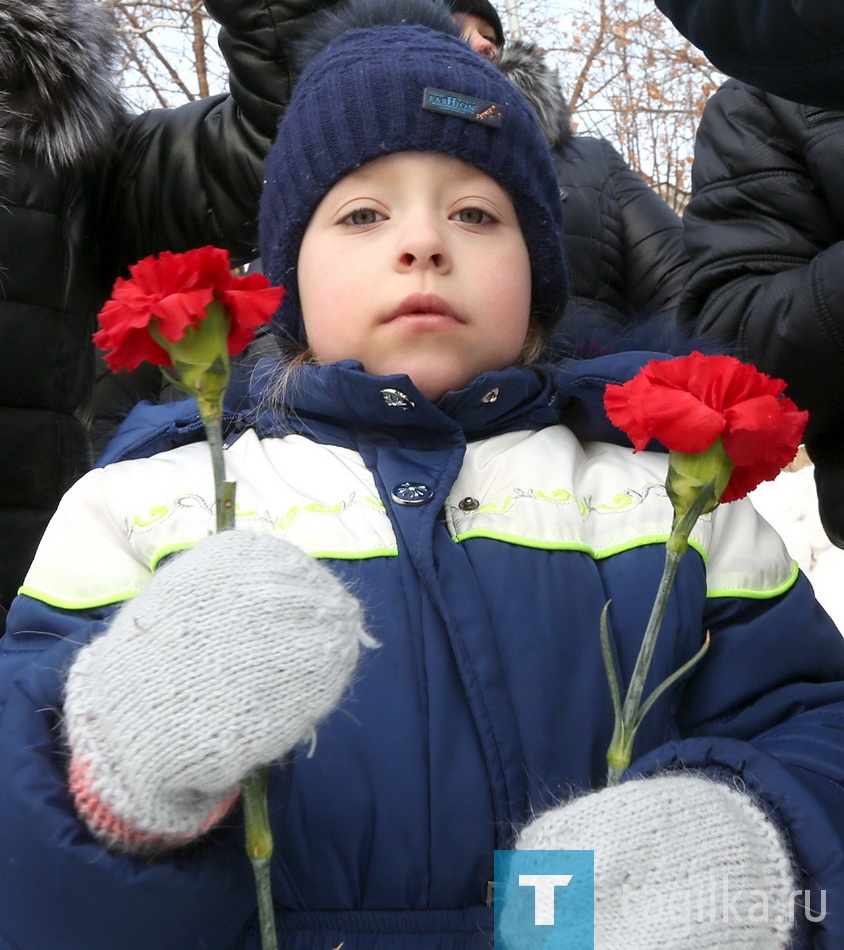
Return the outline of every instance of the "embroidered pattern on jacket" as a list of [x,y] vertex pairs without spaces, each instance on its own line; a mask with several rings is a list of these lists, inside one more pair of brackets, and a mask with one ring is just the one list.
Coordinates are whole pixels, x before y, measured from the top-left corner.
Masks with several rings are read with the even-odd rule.
[[[261,524],[271,530],[285,532],[298,517],[310,515],[340,515],[355,505],[368,505],[375,509],[384,510],[385,506],[379,498],[368,496],[357,496],[353,490],[346,498],[333,503],[311,502],[300,505],[292,505],[276,514],[266,507],[260,511],[253,507],[245,507],[235,502],[235,516],[239,524],[249,521]],[[136,513],[130,518],[124,518],[124,527],[127,540],[131,541],[133,535],[155,527],[168,518],[175,517],[189,509],[197,509],[212,517],[216,505],[197,493],[175,497],[171,504],[154,505],[146,514]]]
[[[598,559],[667,539],[673,514],[663,483],[668,457],[600,443],[583,445],[563,426],[508,433],[468,445],[462,467],[444,504],[445,524],[455,543],[469,544],[478,537],[529,548],[579,551]],[[164,556],[191,546],[214,530],[213,486],[205,443],[194,443],[151,458],[117,464],[90,473],[76,484],[54,519],[24,584],[24,592],[57,606],[75,608],[118,602],[140,591]],[[278,534],[317,558],[361,560],[399,555],[398,541],[373,476],[357,452],[316,443],[300,436],[261,440],[248,431],[227,452],[227,476],[237,481],[238,529]],[[709,595],[773,596],[794,582],[794,566],[775,532],[747,504],[736,503],[721,509],[726,513],[699,519],[690,542],[706,562]],[[66,565],[83,559],[87,569],[82,576],[67,577]]]

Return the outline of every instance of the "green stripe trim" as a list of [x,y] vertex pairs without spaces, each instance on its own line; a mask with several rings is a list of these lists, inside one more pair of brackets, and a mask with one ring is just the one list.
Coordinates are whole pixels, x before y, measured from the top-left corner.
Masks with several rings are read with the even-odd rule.
[[[603,559],[642,546],[654,544],[666,544],[670,533],[654,535],[645,535],[607,547],[597,549],[581,541],[549,541],[493,531],[474,530],[453,536],[454,542],[462,542],[468,539],[477,538],[500,541],[528,548],[551,550],[573,550],[588,554],[595,559]],[[697,540],[691,539],[689,545],[707,562],[709,553]]]
[[140,589],[110,595],[88,601],[76,601],[66,600],[52,596],[46,592],[25,585],[18,589],[18,593],[58,608],[70,610],[79,610],[92,609],[126,601],[131,599],[140,593]]
[[[595,551],[589,546],[579,542],[558,542],[552,543],[512,536],[496,532],[472,532],[453,537],[455,543],[471,538],[484,538],[536,549],[553,550],[573,550],[588,554],[597,560],[648,544],[663,543],[667,540],[667,535],[638,538],[629,543]],[[43,591],[24,585],[18,589],[18,593],[62,609],[77,610],[92,609],[129,600],[139,593],[139,589],[117,593],[86,601],[73,601],[55,597]],[[790,577],[783,583],[772,589],[713,589],[707,591],[707,598],[738,597],[754,599],[772,599],[784,593],[794,585],[799,574],[799,566],[793,559]],[[366,552],[315,552],[310,556],[320,559],[361,560],[385,556],[398,556],[398,547],[386,547]],[[161,550],[154,559],[155,566],[167,555],[193,546],[192,543]],[[692,540],[689,544],[706,560],[706,552],[699,543]]]
[[[473,538],[482,538],[510,543],[519,546],[543,550],[571,550],[585,553],[598,560],[613,556],[643,546],[653,544],[663,544],[668,540],[669,534],[643,536],[605,548],[595,549],[585,543],[576,541],[566,541],[552,542],[512,535],[501,532],[477,530],[454,536],[453,541],[460,542]],[[735,597],[758,599],[769,599],[779,596],[793,586],[799,573],[799,567],[793,559],[790,577],[783,583],[772,589],[750,588],[729,588],[707,589],[706,598]],[[689,542],[689,547],[694,549],[707,564],[710,556],[701,543],[692,538]]]
[[201,538],[194,541],[183,542],[166,547],[161,549],[154,554],[150,561],[149,568],[150,573],[153,573],[158,567],[161,561],[172,554],[192,548],[201,540]]
[[318,559],[357,560],[371,559],[379,557],[385,557],[398,556],[399,552],[397,546],[393,546],[359,552],[349,552],[343,551],[339,552],[327,551],[322,551],[308,552],[313,558]]
[[[385,547],[355,552],[326,550],[322,551],[306,551],[313,559],[359,560],[399,555],[398,546],[385,546]],[[175,545],[163,549],[155,554],[151,564],[151,571],[156,570],[161,561],[167,556],[194,546],[199,541]]]
[[770,599],[779,596],[789,590],[795,583],[799,574],[799,566],[796,561],[792,561],[792,570],[789,579],[777,587],[769,590],[728,589],[730,588],[707,590],[707,598],[732,597],[741,597],[755,599]]
[[[102,595],[98,598],[89,600],[72,600],[54,596],[48,592],[24,585],[17,592],[57,608],[72,610],[92,609],[126,601],[137,595],[143,588]],[[383,557],[398,556],[398,546],[390,546],[361,552],[326,551],[306,552],[315,559],[362,560]],[[187,542],[165,548],[155,554],[151,562],[150,573],[154,572],[162,560],[169,555],[193,547],[197,542]]]

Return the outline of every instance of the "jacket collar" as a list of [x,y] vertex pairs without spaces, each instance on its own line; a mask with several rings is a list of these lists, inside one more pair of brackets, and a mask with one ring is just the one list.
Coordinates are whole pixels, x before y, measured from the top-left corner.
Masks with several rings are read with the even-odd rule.
[[251,397],[258,433],[262,437],[298,432],[343,444],[347,430],[376,430],[393,435],[403,441],[423,442],[447,434],[463,434],[467,441],[511,430],[546,426],[559,420],[556,396],[550,377],[519,367],[483,374],[462,390],[448,393],[435,404],[421,394],[407,375],[375,376],[367,373],[357,361],[345,361],[325,366],[303,366],[287,394],[287,405],[284,410],[262,408],[261,397],[276,362],[270,360],[259,363],[252,380]]
[[[627,382],[649,359],[667,357],[650,351],[612,354],[589,360],[568,360],[542,374],[516,367],[478,377],[467,389],[448,394],[436,405],[425,398],[405,375],[378,377],[367,374],[357,362],[345,362],[322,367],[305,367],[288,411],[262,409],[262,391],[277,360],[260,360],[249,384],[241,381],[229,390],[224,423],[228,438],[235,438],[245,427],[255,427],[261,437],[300,433],[341,445],[354,445],[355,431],[384,429],[405,441],[416,438],[423,442],[443,439],[443,435],[470,441],[509,431],[564,423],[583,441],[599,440],[629,446],[629,439],[609,422],[602,404],[606,384]],[[97,462],[98,467],[126,459],[147,457],[203,438],[203,427],[193,398],[161,405],[139,403],[126,419]],[[415,404],[401,409],[402,397]]]

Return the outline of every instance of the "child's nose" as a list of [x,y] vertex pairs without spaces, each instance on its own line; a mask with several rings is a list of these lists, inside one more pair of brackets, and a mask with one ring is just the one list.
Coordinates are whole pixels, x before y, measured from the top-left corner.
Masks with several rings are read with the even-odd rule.
[[399,264],[406,268],[411,268],[416,265],[420,265],[424,266],[429,265],[435,269],[443,269],[446,259],[445,255],[440,252],[434,252],[428,255],[422,254],[415,254],[410,251],[405,251],[401,256]]
[[450,266],[451,258],[443,236],[438,228],[430,223],[418,223],[408,228],[399,246],[397,265],[400,270],[417,269],[426,269],[447,270]]

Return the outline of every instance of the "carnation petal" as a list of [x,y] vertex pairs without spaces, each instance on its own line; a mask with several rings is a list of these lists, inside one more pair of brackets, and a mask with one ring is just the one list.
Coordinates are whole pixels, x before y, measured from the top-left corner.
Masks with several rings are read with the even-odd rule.
[[622,385],[612,383],[606,387],[604,397],[604,407],[611,422],[628,435],[636,451],[644,450],[651,438],[651,432],[643,417],[641,410],[642,395],[649,389],[650,383],[640,374]]
[[[742,493],[733,497],[741,497],[762,482],[773,479],[795,456],[801,442],[809,413],[799,410],[790,399],[784,397],[777,399],[767,395],[738,405],[727,411],[728,429],[724,437],[725,448],[740,470],[741,485],[750,485]],[[729,487],[732,493],[738,489],[731,482]]]
[[[262,285],[245,277],[235,286],[223,294],[223,302],[231,316],[231,330],[229,336],[229,352],[233,355],[241,352],[252,339],[256,328],[269,322],[279,307],[284,294],[284,289],[280,287],[270,287],[263,275],[252,275],[256,278],[263,278]],[[247,281],[252,286],[243,286]]]
[[228,313],[229,336],[219,338],[231,354],[240,352],[253,337],[255,327],[267,322],[278,308],[283,288],[271,288],[264,275],[251,275],[245,278],[234,277],[228,252],[220,248],[207,246],[178,253],[163,251],[156,256],[149,256],[130,266],[130,279],[117,278],[110,298],[100,312],[101,329],[95,335],[96,344],[110,352],[106,358],[112,369],[131,369],[146,361],[165,366],[173,365],[165,346],[182,343],[189,328],[199,328],[208,315],[209,306],[216,300]]
[[166,351],[153,340],[145,329],[126,331],[118,337],[107,337],[102,330],[94,335],[94,341],[100,348],[112,350],[104,354],[104,358],[111,371],[133,371],[143,362],[149,362],[156,365],[168,366],[172,363]]
[[188,291],[173,293],[156,302],[153,311],[156,318],[156,328],[163,338],[171,342],[177,342],[183,338],[186,329],[190,326],[195,326],[206,316],[206,308],[214,298],[213,290],[209,288],[201,288]]
[[682,359],[649,362],[637,375],[622,386],[608,385],[605,392],[605,407],[612,422],[629,436],[637,451],[644,449],[651,438],[657,439],[668,449],[689,454],[706,450],[720,436],[724,426],[723,414],[707,406],[696,396],[678,385],[684,374],[677,375],[670,367]]
[[755,368],[743,363],[731,356],[719,355],[708,357],[698,353],[699,358],[690,377],[688,388],[695,393],[710,407],[722,411],[734,403],[751,397],[760,392],[759,385],[762,377]]
[[721,435],[724,447],[735,467],[721,500],[727,502],[743,497],[761,482],[774,478],[794,457],[802,439],[808,415],[782,394],[786,384],[728,355],[708,355],[694,352],[685,357],[651,361],[625,386],[607,387],[605,402],[611,420],[631,435],[638,450],[646,444],[646,436],[656,438],[668,449],[686,454],[696,454],[705,450]]
[[733,471],[729,482],[721,497],[721,503],[728,503],[743,498],[763,481],[770,480],[770,477],[760,479],[757,472],[751,467],[745,467],[737,466]]
[[705,405],[693,394],[662,386],[653,388],[643,397],[642,412],[648,420],[652,435],[668,449],[688,454],[704,451],[710,447],[722,433],[725,423],[721,413]]
[[727,423],[724,438],[725,447],[736,465],[751,465],[758,460],[760,450],[764,450],[766,446],[774,447],[781,440],[780,433],[783,417],[776,398],[768,394],[751,398],[730,407],[724,412]]

